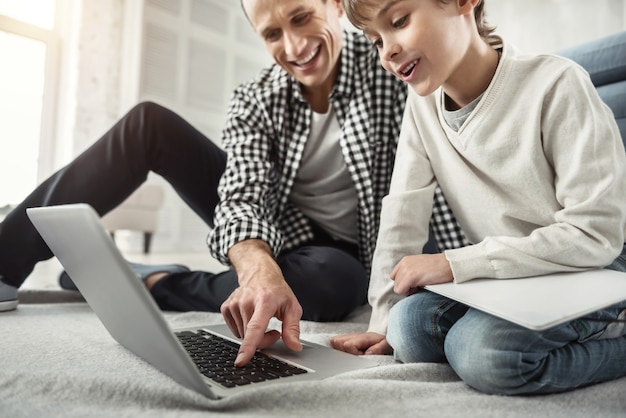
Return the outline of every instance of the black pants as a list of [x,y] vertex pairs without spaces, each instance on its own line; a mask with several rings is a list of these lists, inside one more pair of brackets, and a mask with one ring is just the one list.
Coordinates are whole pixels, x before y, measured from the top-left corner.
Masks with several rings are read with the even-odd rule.
[[[82,202],[90,204],[100,215],[104,215],[122,202],[145,181],[149,172],[153,171],[167,180],[186,203],[212,228],[215,207],[218,201],[217,185],[225,169],[226,153],[176,114],[153,103],[142,103],[133,108],[100,139],[68,165],[54,174],[39,186],[0,223],[0,274],[8,284],[19,287],[32,271],[36,263],[51,258],[52,254],[27,217],[25,208]],[[277,259],[286,279],[303,306],[305,319],[338,320],[364,301],[368,275],[355,257],[354,251],[323,237],[311,245],[280,255]],[[224,273],[193,272],[166,277],[153,291],[153,296],[162,309],[219,311],[220,305],[237,286],[237,276],[232,270]]]

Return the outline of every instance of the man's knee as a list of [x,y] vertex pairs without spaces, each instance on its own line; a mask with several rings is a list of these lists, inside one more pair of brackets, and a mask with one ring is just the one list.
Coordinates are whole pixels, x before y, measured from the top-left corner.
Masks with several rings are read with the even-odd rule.
[[174,112],[154,102],[146,101],[137,104],[131,109],[126,114],[118,123],[117,127],[120,134],[115,137],[122,141],[120,145],[129,153],[139,152],[146,155],[150,154],[152,159],[162,154],[170,157],[179,150],[188,148],[190,139],[186,133],[189,128],[187,122]]
[[143,130],[148,131],[156,127],[168,125],[172,119],[179,118],[177,114],[165,107],[150,101],[145,101],[137,104],[128,111],[122,119],[122,123],[125,123],[130,129]]
[[157,117],[163,114],[167,113],[171,113],[171,111],[164,107],[154,102],[148,101],[144,101],[139,103],[134,106],[127,112],[127,116],[139,116],[143,118],[147,117],[149,118],[153,117]]

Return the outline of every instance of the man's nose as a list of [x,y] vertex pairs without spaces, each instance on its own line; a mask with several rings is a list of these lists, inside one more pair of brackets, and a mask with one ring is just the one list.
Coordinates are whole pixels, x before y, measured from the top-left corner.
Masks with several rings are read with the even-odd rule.
[[285,32],[284,37],[284,44],[285,52],[289,60],[293,60],[298,59],[300,55],[303,51],[305,43],[305,38],[297,33],[289,32]]

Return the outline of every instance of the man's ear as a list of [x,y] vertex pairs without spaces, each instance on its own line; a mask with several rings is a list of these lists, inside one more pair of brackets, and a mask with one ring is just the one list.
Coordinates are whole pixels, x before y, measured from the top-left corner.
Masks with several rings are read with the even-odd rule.
[[343,7],[341,1],[342,0],[327,0],[333,2],[337,8],[338,9],[339,17],[342,17],[344,13]]
[[473,9],[478,5],[481,0],[457,0],[458,3],[459,13],[463,15],[466,15],[472,12]]

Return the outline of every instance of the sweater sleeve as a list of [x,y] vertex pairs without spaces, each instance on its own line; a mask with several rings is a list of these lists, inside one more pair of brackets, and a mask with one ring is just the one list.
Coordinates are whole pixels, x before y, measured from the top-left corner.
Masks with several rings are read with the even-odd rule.
[[554,212],[552,223],[538,227],[526,236],[488,236],[475,245],[444,251],[450,263],[457,283],[481,277],[492,278],[509,278],[606,267],[619,254],[624,242],[624,226],[626,222],[626,157],[619,131],[611,111],[601,100],[586,73],[576,65],[568,65],[548,91],[543,92],[540,132],[544,155],[554,172],[553,188],[560,208]]
[[372,308],[369,331],[385,335],[389,310],[401,297],[393,292],[393,282],[390,278],[390,274],[395,265],[406,255],[420,254],[428,238],[428,227],[431,214],[435,185],[435,179],[428,160],[421,144],[419,132],[411,115],[411,100],[409,99],[405,110],[393,174],[389,194],[383,199],[380,226],[376,248],[374,253],[368,298]]

